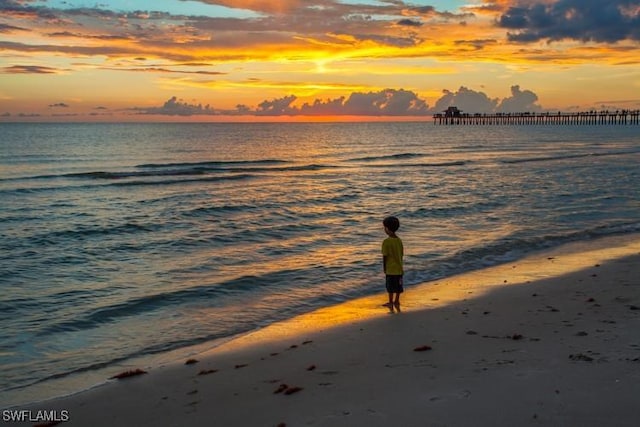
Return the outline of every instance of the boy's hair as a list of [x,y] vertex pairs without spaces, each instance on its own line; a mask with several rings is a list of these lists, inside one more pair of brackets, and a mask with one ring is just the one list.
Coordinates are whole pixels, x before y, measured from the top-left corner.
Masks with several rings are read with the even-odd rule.
[[383,225],[391,231],[395,233],[399,228],[400,227],[400,223],[397,217],[391,216],[387,217],[383,220]]

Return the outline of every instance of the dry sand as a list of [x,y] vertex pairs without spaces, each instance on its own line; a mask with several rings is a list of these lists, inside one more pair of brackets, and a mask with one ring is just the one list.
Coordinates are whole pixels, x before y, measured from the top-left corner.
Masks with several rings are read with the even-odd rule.
[[194,357],[198,362],[185,365],[186,360],[67,397],[30,406],[33,416],[40,410],[67,411],[70,421],[61,425],[81,426],[519,426],[640,426],[640,237],[634,235],[574,244],[537,254],[520,261],[409,288],[405,294],[401,313],[392,313],[381,306],[387,295],[373,296],[326,309],[266,328]]

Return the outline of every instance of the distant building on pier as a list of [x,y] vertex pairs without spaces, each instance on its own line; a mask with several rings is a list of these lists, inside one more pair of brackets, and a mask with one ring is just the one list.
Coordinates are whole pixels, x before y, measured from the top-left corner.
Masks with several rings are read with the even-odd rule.
[[445,115],[445,117],[454,118],[461,117],[462,115],[462,110],[460,110],[455,106],[450,106],[444,111]]

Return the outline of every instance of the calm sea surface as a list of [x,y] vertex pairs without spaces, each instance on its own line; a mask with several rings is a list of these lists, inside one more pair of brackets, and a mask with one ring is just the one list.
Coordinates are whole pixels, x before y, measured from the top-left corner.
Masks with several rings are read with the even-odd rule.
[[430,123],[344,123],[332,124],[0,124],[0,406],[19,403],[20,399],[42,397],[37,390],[55,379],[78,376],[134,358],[236,335],[316,308],[384,290],[381,263],[382,219],[390,213],[399,216],[406,253],[406,286],[516,259],[532,251],[574,241],[640,230],[640,126],[436,126]]

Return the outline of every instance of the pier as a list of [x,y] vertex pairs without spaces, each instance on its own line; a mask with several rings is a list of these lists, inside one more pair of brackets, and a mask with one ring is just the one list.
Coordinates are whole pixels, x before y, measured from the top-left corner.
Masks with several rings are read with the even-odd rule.
[[500,113],[484,114],[478,113],[472,114],[464,113],[456,107],[449,107],[446,111],[432,115],[434,124],[445,125],[636,125],[640,124],[640,110],[594,111],[570,113],[559,112],[555,113],[532,113],[528,112],[518,113]]

